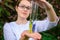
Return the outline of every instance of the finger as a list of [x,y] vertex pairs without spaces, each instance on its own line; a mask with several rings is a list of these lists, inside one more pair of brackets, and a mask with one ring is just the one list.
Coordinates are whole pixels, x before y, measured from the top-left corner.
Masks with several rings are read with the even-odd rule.
[[46,9],[46,8],[49,9],[53,6],[48,2],[46,1],[40,1],[39,4],[40,7]]
[[39,5],[41,8],[44,8],[44,5],[41,1]]
[[36,34],[39,40],[40,39],[41,39],[42,36],[38,33],[36,33]]
[[21,36],[25,36],[28,32],[29,34],[28,30],[26,30],[22,32]]
[[36,40],[38,39],[33,39]]
[[47,1],[45,0],[39,0],[42,1]]
[[47,1],[45,0],[33,0],[34,2],[38,2],[38,3],[42,1],[43,2]]
[[33,33],[29,36],[34,39],[38,39],[38,35],[37,37],[36,33]]
[[34,34],[30,36],[32,37],[30,38],[37,39],[36,35]]
[[36,1],[35,4],[36,4],[42,8],[45,8],[45,2],[41,1]]
[[43,2],[45,8],[50,9],[52,6],[49,2],[45,1],[47,2]]
[[39,39],[38,36],[39,35],[33,34],[35,35],[30,36],[35,39]]

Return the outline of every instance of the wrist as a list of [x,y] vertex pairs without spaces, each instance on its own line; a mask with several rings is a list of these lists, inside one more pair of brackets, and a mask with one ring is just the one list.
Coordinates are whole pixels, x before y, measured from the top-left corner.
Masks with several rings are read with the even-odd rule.
[[44,2],[46,3],[45,7],[46,5],[46,10],[50,10],[54,8],[53,7],[49,2]]
[[53,7],[51,6],[48,7],[44,9],[48,11],[49,11],[53,9]]

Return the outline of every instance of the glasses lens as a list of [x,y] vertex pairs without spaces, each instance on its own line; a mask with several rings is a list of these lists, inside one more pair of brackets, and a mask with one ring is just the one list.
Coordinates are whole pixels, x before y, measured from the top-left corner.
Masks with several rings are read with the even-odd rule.
[[30,10],[32,8],[28,6],[27,7],[23,5],[20,5],[19,7],[24,9],[27,8],[25,9]]

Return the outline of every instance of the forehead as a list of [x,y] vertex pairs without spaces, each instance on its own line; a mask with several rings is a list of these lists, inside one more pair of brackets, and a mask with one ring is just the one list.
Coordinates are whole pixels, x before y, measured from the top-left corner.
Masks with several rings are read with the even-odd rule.
[[22,4],[20,5],[30,6],[31,8],[32,4],[32,3],[27,0],[22,0],[19,4],[19,5]]

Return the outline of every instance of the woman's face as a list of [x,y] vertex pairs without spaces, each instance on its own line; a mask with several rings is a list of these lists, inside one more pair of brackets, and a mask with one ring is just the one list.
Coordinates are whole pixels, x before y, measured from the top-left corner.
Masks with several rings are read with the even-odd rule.
[[32,5],[29,1],[25,0],[23,0],[18,4],[20,5],[16,6],[16,10],[18,15],[18,17],[26,19],[28,17],[32,10]]

